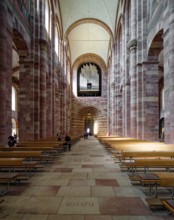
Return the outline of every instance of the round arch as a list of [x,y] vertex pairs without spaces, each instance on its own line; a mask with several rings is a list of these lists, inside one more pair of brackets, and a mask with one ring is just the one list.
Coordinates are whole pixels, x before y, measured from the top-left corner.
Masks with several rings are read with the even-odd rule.
[[158,59],[159,54],[163,47],[163,29],[162,29],[154,36],[153,41],[152,39],[147,55],[148,53],[148,60],[152,62],[153,61],[151,60],[156,61],[157,57]]
[[[153,121],[151,121],[152,115],[150,114],[148,115],[149,119],[146,119],[152,124],[150,125],[156,127],[156,128],[153,135],[154,140],[158,140],[161,139],[161,138],[163,131],[165,118],[163,118],[163,109],[161,108],[160,101],[160,91],[164,86],[164,76],[163,49],[163,29],[160,30],[160,31],[156,33],[156,34],[151,41],[151,43],[149,48],[147,52],[147,66],[146,64],[147,71],[146,80],[148,84],[148,91],[146,95],[150,97],[153,90],[153,97],[157,100],[153,101],[152,101],[148,104],[148,108],[155,108],[156,110],[154,114],[153,112]],[[161,121],[162,117],[163,119],[161,123]]]
[[84,117],[85,115],[89,114],[89,113],[95,117],[96,117],[102,112],[100,110],[94,107],[90,106],[86,106],[86,107],[81,108],[78,113],[78,114],[80,117]]
[[97,19],[91,18],[84,18],[86,19],[81,19],[73,23],[67,30],[65,34],[65,40],[67,40],[68,36],[72,29],[73,29],[77,26],[81,24],[90,23],[96,24],[102,27],[107,31],[111,38],[111,41],[113,41],[113,36],[112,32],[108,26],[103,22]]
[[78,114],[83,120],[84,132],[86,131],[87,133],[91,135],[99,133],[98,132],[98,128],[97,119],[101,112],[100,110],[94,107],[90,106],[85,106],[87,107],[84,107],[80,109]]

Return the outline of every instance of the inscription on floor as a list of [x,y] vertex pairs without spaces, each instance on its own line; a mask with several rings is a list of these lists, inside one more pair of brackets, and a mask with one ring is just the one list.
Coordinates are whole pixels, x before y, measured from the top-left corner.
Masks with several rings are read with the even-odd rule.
[[58,214],[100,214],[99,208],[98,199],[93,197],[82,197],[84,198],[78,197],[67,197],[65,198],[64,198],[61,204],[60,208],[58,212]]

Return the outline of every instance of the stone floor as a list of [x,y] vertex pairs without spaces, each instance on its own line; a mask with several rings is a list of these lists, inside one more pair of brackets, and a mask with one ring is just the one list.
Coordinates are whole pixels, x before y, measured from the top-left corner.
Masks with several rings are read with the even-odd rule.
[[119,164],[115,162],[108,151],[93,137],[89,137],[88,141],[81,139],[79,142],[72,146],[71,151],[64,152],[62,155],[58,156],[52,164],[47,164],[43,171],[34,174],[27,183],[21,183],[18,185],[10,185],[9,192],[3,197],[5,201],[0,206],[0,219],[19,220],[147,220],[169,220],[174,218],[168,214],[166,210],[154,211],[150,210],[145,200],[147,196],[148,190],[143,187],[131,184],[128,173],[120,171]]

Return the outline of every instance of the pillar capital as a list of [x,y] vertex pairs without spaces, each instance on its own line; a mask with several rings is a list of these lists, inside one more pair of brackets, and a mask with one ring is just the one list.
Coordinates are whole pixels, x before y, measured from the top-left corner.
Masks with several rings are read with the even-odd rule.
[[128,51],[129,49],[130,51],[137,48],[137,40],[135,39],[130,40],[127,44]]

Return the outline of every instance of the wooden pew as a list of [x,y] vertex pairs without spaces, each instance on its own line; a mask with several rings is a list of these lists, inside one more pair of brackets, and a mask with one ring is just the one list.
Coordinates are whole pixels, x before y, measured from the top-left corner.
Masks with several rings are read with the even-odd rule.
[[0,151],[0,158],[12,157],[15,158],[15,157],[18,158],[30,158],[32,159],[36,157],[36,158],[40,158],[41,157],[43,152],[41,151],[16,151],[14,150],[9,152],[5,151]]
[[34,147],[30,146],[32,147],[0,147],[0,151],[41,151],[46,154],[54,155],[55,156],[57,152],[53,147]]
[[25,170],[25,172],[28,171],[37,170],[39,168],[43,168],[39,165],[38,167],[38,162],[36,161],[26,161],[26,158],[0,158],[0,169],[6,168],[7,169],[10,171],[16,171],[17,168],[21,168]]
[[170,200],[164,200],[163,203],[164,207],[172,214],[174,214],[174,200],[172,199],[168,199]]
[[109,138],[104,138],[102,139],[103,143],[106,147],[114,152],[129,151],[166,151],[166,150],[170,151],[174,151],[174,144],[166,144],[162,142],[158,142],[143,140],[131,138],[123,138],[125,137],[117,138],[111,138],[107,137]]
[[7,193],[9,189],[9,186],[10,182],[15,181],[18,175],[17,173],[0,173],[0,183],[6,183],[6,189],[1,189],[0,192],[0,196],[1,196]]
[[0,147],[0,151],[36,151],[49,152],[53,151],[54,148],[52,147],[31,147],[33,146],[29,147],[31,146],[27,147],[28,146],[22,147],[16,146],[14,147]]
[[101,139],[100,142],[102,144],[106,144],[110,146],[115,143],[115,144],[124,143],[138,142],[142,141],[140,142],[145,142],[142,140],[140,140],[132,138],[103,138],[105,139]]
[[173,199],[174,195],[174,173],[168,172],[156,172],[152,173],[148,173],[138,174],[136,175],[137,177],[143,185],[149,184],[149,191],[151,194],[151,186],[155,186],[155,191],[154,196],[157,197],[157,189],[158,185],[164,187],[172,187],[172,194],[171,196]]
[[[162,208],[163,206],[173,213],[174,213],[174,203],[172,202],[174,197],[174,173],[168,172],[156,172],[152,173],[136,174],[137,177],[143,185],[149,184],[149,194],[152,195],[154,197],[146,198],[146,202],[147,202],[150,208]],[[173,199],[160,198],[159,199],[157,190],[159,186],[164,187],[168,187],[166,188],[172,187],[172,193],[171,198]],[[152,191],[152,189],[154,186],[154,191]],[[168,195],[164,196],[168,198]]]
[[21,152],[26,151],[42,151],[43,153],[43,155],[49,155],[55,157],[58,155],[59,155],[59,154],[56,149],[55,149],[52,147],[0,147],[0,151],[10,152],[13,151],[23,151]]
[[122,138],[124,137],[118,136],[113,136],[115,135],[111,136],[105,136],[107,135],[100,136],[96,135],[98,136],[94,136],[100,141],[101,140],[113,139]]
[[[59,153],[63,151],[64,148],[63,145],[65,142],[64,140],[60,141],[51,140],[51,142],[49,139],[47,140],[32,141],[28,142],[21,142],[17,144],[17,147],[37,147],[35,148],[40,147],[38,148],[43,147],[51,147]],[[80,138],[78,135],[78,137],[76,136],[74,137],[72,137],[71,140],[71,144],[73,144],[77,142]]]
[[125,161],[121,164],[126,167],[127,167],[128,170],[132,172],[132,174],[137,171],[137,168],[144,168],[144,172],[145,172],[151,168],[164,168],[169,169],[174,167],[174,160],[172,159],[135,159],[131,161]]
[[119,159],[120,161],[128,159],[129,160],[131,160],[137,158],[145,158],[143,159],[152,158],[173,158],[174,156],[174,151],[123,151],[120,153],[115,153],[115,157]]
[[32,160],[35,159],[42,161],[46,161],[45,160],[47,161],[52,159],[50,155],[47,155],[43,154],[43,151],[0,151],[0,158],[24,158]]
[[40,142],[28,142],[26,143],[19,143],[18,142],[17,147],[51,147],[56,148],[61,146],[64,142],[58,143],[53,143],[55,142],[50,143]]
[[167,144],[160,142],[152,142],[148,141],[144,142],[138,141],[130,142],[123,142],[117,143],[115,142],[111,144],[111,146],[112,150],[116,152],[129,151],[174,151],[174,145],[172,144]]
[[62,146],[64,142],[59,142],[61,143],[55,142],[48,143],[42,142],[29,142],[25,143],[19,143],[18,142],[17,147],[25,147],[29,148],[27,147],[42,148],[47,148],[51,147],[52,149],[58,153],[62,152]]

